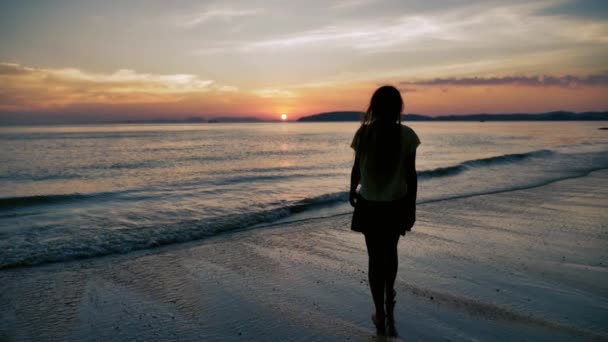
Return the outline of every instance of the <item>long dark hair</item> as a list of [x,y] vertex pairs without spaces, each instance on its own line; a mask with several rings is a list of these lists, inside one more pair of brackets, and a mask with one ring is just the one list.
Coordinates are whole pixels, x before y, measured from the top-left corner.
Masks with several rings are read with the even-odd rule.
[[360,151],[366,154],[369,159],[370,172],[373,177],[385,177],[390,175],[396,171],[401,151],[401,114],[403,110],[404,103],[399,90],[388,84],[377,89],[372,96],[367,110],[363,116],[361,126],[359,130]]
[[363,117],[362,122],[363,125],[368,125],[377,122],[383,124],[388,124],[390,123],[401,124],[401,114],[403,110],[404,103],[399,90],[394,87],[389,85],[385,85],[377,89],[372,96],[368,108]]

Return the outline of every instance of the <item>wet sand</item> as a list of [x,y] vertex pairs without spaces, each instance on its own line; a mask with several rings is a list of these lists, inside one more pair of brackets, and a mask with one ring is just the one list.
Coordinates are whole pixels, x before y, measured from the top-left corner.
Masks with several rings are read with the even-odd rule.
[[[372,304],[367,283],[367,261],[363,237],[349,230],[349,216],[336,216],[225,234],[197,242],[114,256],[0,271],[0,341],[110,341],[153,340],[171,341],[250,340],[373,340],[374,330],[370,318]],[[597,171],[586,176],[557,182],[535,188],[428,203],[419,206],[418,221],[413,231],[399,242],[400,264],[396,287],[398,328],[403,340],[575,340],[608,339],[608,171]]]

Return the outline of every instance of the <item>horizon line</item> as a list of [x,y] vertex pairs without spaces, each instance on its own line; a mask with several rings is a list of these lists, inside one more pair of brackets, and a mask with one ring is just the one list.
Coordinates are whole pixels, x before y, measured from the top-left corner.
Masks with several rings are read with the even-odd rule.
[[[203,123],[207,124],[220,123],[266,123],[307,122],[299,120],[307,118],[328,114],[361,114],[365,113],[364,111],[350,110],[336,110],[331,111],[302,115],[295,118],[286,120],[266,118],[265,117],[244,115],[240,116],[222,115],[216,116],[194,115],[177,118],[163,117],[157,117],[137,119],[123,119],[102,121],[88,120],[77,120],[76,118],[66,117],[65,120],[49,121],[40,120],[36,123],[35,116],[32,121],[22,121],[2,122],[0,113],[0,126],[4,127],[9,126],[42,126],[65,125],[140,124],[199,124]],[[513,115],[522,116],[529,116],[553,114],[560,114],[579,115],[583,114],[594,115],[608,114],[608,109],[600,111],[578,111],[558,110],[543,112],[512,112],[492,113],[482,112],[459,114],[448,114],[434,115],[418,113],[404,113],[401,117],[406,117],[411,115],[426,118],[433,120],[445,118],[452,119],[482,116],[497,117]],[[340,122],[356,122],[356,120],[329,120],[321,122],[329,122],[333,121]],[[552,120],[533,119],[521,121],[550,121]],[[608,120],[603,118],[596,121],[601,121]],[[31,115],[45,115],[36,113]],[[518,121],[516,120],[506,120],[509,121]],[[574,121],[572,120],[562,120],[565,121]]]

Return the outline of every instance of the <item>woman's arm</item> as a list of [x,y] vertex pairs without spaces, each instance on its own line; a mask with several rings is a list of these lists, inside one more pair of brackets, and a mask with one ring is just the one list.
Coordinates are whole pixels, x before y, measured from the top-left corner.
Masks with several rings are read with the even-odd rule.
[[360,174],[359,161],[359,157],[355,157],[355,161],[351,171],[350,187],[349,200],[350,204],[354,207],[356,203],[356,190],[360,182],[361,175]]
[[406,206],[407,204],[406,212],[408,216],[409,221],[406,227],[407,230],[411,230],[416,220],[416,210],[417,188],[417,183],[416,162],[415,164],[416,156],[416,151],[409,155],[406,159],[406,181],[407,185]]

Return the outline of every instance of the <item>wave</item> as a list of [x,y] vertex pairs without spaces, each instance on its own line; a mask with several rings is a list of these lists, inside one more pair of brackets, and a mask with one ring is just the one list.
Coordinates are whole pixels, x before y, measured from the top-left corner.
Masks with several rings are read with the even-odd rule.
[[242,183],[255,182],[264,182],[282,180],[292,179],[297,178],[315,178],[340,177],[344,177],[344,174],[339,172],[335,172],[331,173],[303,173],[281,174],[275,174],[259,175],[251,176],[247,175],[232,177],[227,177],[212,181],[209,183],[216,185],[234,185]]
[[118,192],[107,192],[85,193],[57,194],[41,195],[0,198],[0,210],[7,210],[33,206],[62,204],[72,202],[88,200],[93,200],[108,199],[116,195],[125,193],[128,191],[122,191]]
[[47,204],[51,204],[60,202],[64,202],[75,201],[89,198],[93,195],[75,193],[73,194],[62,194],[46,195],[28,196],[20,197],[0,198],[0,209],[8,209],[27,206]]
[[[13,241],[4,241],[9,248],[0,248],[0,270],[4,269],[96,257],[114,254],[123,254],[172,244],[190,242],[218,235],[224,233],[248,229],[272,226],[278,221],[291,215],[320,207],[347,202],[348,192],[336,192],[303,199],[281,207],[249,213],[219,217],[206,220],[184,220],[172,223],[132,228],[104,230],[102,234],[96,229],[79,228],[79,234],[68,234],[61,238],[47,240],[44,236],[40,236],[41,243],[37,241],[36,232],[28,232],[28,239],[17,238]],[[462,195],[419,201],[419,205],[441,201],[534,188],[562,180],[586,176],[595,171],[608,169],[604,166],[570,175],[523,186],[518,186],[505,189],[478,192]],[[351,213],[351,210],[321,217],[312,217],[286,222],[287,223],[347,215]]]
[[437,168],[429,170],[418,171],[418,177],[423,178],[453,176],[461,173],[471,168],[491,166],[501,164],[518,162],[524,160],[536,157],[545,157],[556,153],[555,151],[543,149],[524,153],[512,154],[508,154],[479,159],[469,160],[463,162],[457,165]]
[[23,134],[22,132],[5,134],[2,136],[2,140],[14,140],[18,141],[29,140],[80,140],[103,139],[107,139],[109,140],[119,138],[119,139],[132,138],[141,138],[154,137],[158,136],[160,132],[150,131],[142,131],[136,132],[137,131],[126,132],[95,132],[92,131],[88,132],[41,132],[32,132]]
[[[550,156],[556,152],[549,150],[538,150],[530,152],[517,154],[509,154],[480,159],[471,160],[465,161],[457,165],[428,170],[418,171],[419,178],[424,179],[436,177],[444,177],[457,175],[469,169],[477,167],[485,167],[500,164],[517,162],[535,157],[541,157]],[[110,192],[96,193],[83,194],[79,193],[69,194],[54,194],[33,196],[19,197],[0,198],[0,210],[13,209],[30,206],[55,204],[92,199],[98,199],[117,194]],[[316,177],[329,177],[339,175],[339,173],[327,173],[325,174],[307,174],[267,175],[247,176],[227,177],[210,183],[218,185],[232,184],[245,182],[264,181],[269,181],[288,178],[313,176]],[[114,164],[111,168],[122,168],[129,167],[129,165],[120,165]],[[259,169],[255,173],[262,173]]]
[[[319,206],[323,206],[333,203],[346,201],[348,192],[337,192],[304,199],[282,207],[250,213],[219,217],[206,220],[186,220],[173,223],[150,226],[141,226],[134,228],[104,230],[102,235],[97,232],[86,233],[86,229],[81,229],[78,235],[67,235],[63,238],[37,243],[35,234],[30,234],[28,239],[15,242],[5,241],[12,246],[8,249],[0,248],[0,269],[28,266],[102,256],[113,254],[119,254],[166,245],[194,241],[224,233],[248,228],[260,224],[273,222],[293,214]],[[42,235],[40,239],[45,240]]]

